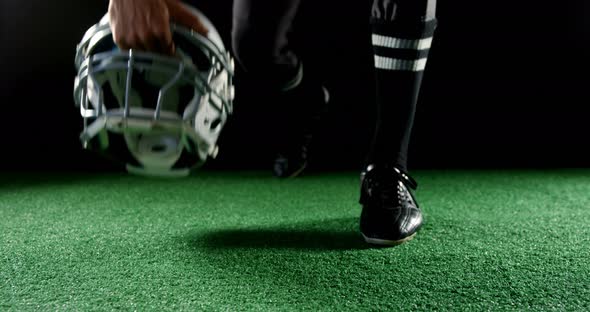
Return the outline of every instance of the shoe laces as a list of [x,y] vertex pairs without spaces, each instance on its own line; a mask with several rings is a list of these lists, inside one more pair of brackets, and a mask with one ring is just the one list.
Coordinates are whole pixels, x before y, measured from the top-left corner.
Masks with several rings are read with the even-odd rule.
[[[372,197],[378,200],[383,207],[391,207],[392,203],[394,207],[400,207],[408,204],[412,204],[416,205],[409,188],[415,190],[417,187],[417,182],[403,171],[396,167],[391,168],[383,168],[366,178]],[[375,168],[369,166],[367,174]]]

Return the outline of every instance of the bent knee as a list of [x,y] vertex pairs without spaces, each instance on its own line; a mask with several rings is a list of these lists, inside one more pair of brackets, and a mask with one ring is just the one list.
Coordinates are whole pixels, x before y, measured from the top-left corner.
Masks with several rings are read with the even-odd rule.
[[280,48],[276,40],[267,34],[257,33],[251,30],[235,29],[232,33],[232,47],[235,58],[242,67],[248,71],[261,70],[270,67],[280,55]]

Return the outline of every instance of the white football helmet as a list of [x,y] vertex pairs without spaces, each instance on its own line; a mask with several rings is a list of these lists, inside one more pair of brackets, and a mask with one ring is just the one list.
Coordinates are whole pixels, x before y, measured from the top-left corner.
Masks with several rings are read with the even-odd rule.
[[187,28],[172,23],[171,27],[177,55],[169,56],[134,50],[122,51],[114,43],[108,17],[104,16],[99,22],[87,31],[77,49],[75,63],[78,71],[74,88],[74,98],[84,122],[84,129],[80,136],[84,147],[96,149],[125,163],[128,171],[137,174],[163,176],[188,176],[190,169],[200,167],[209,158],[217,155],[217,139],[232,109],[234,90],[232,81],[234,66],[233,59],[225,49],[221,38],[212,23],[198,10],[190,8],[209,31],[207,38]]

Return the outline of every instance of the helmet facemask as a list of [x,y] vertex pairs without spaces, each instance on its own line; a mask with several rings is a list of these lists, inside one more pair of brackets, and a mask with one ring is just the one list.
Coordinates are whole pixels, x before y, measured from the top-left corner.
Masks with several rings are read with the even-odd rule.
[[84,121],[84,128],[81,139],[85,147],[106,151],[126,163],[127,170],[133,173],[163,176],[185,176],[192,169],[203,165],[209,156],[215,156],[217,152],[216,143],[222,128],[232,110],[233,88],[232,82],[233,62],[228,54],[214,42],[183,27],[172,25],[177,52],[174,57],[139,51],[121,51],[114,45],[108,22],[104,20],[89,30],[79,46],[76,61],[78,69],[74,95]]

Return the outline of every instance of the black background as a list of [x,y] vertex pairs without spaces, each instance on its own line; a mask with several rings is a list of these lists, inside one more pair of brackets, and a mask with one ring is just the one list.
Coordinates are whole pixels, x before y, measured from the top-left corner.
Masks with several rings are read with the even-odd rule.
[[[479,1],[456,0],[438,2],[439,25],[429,60],[418,111],[410,157],[410,168],[428,168],[573,167],[590,166],[590,112],[588,68],[590,28],[587,8],[583,1]],[[72,98],[75,46],[87,28],[93,24],[107,11],[107,1],[81,1],[1,0],[0,5],[0,169],[5,170],[80,170],[113,168],[106,162],[81,148],[78,138],[81,122]],[[308,69],[325,78],[334,99],[323,129],[318,136],[315,163],[317,168],[338,169],[358,169],[368,147],[375,115],[369,25],[370,1],[307,0],[297,21],[298,37]],[[242,83],[238,88],[235,116],[224,133],[221,157],[208,166],[227,168],[267,168],[269,158],[267,116],[264,112],[264,85],[253,86]],[[201,0],[198,5],[213,21],[228,43],[231,26],[231,0]]]

